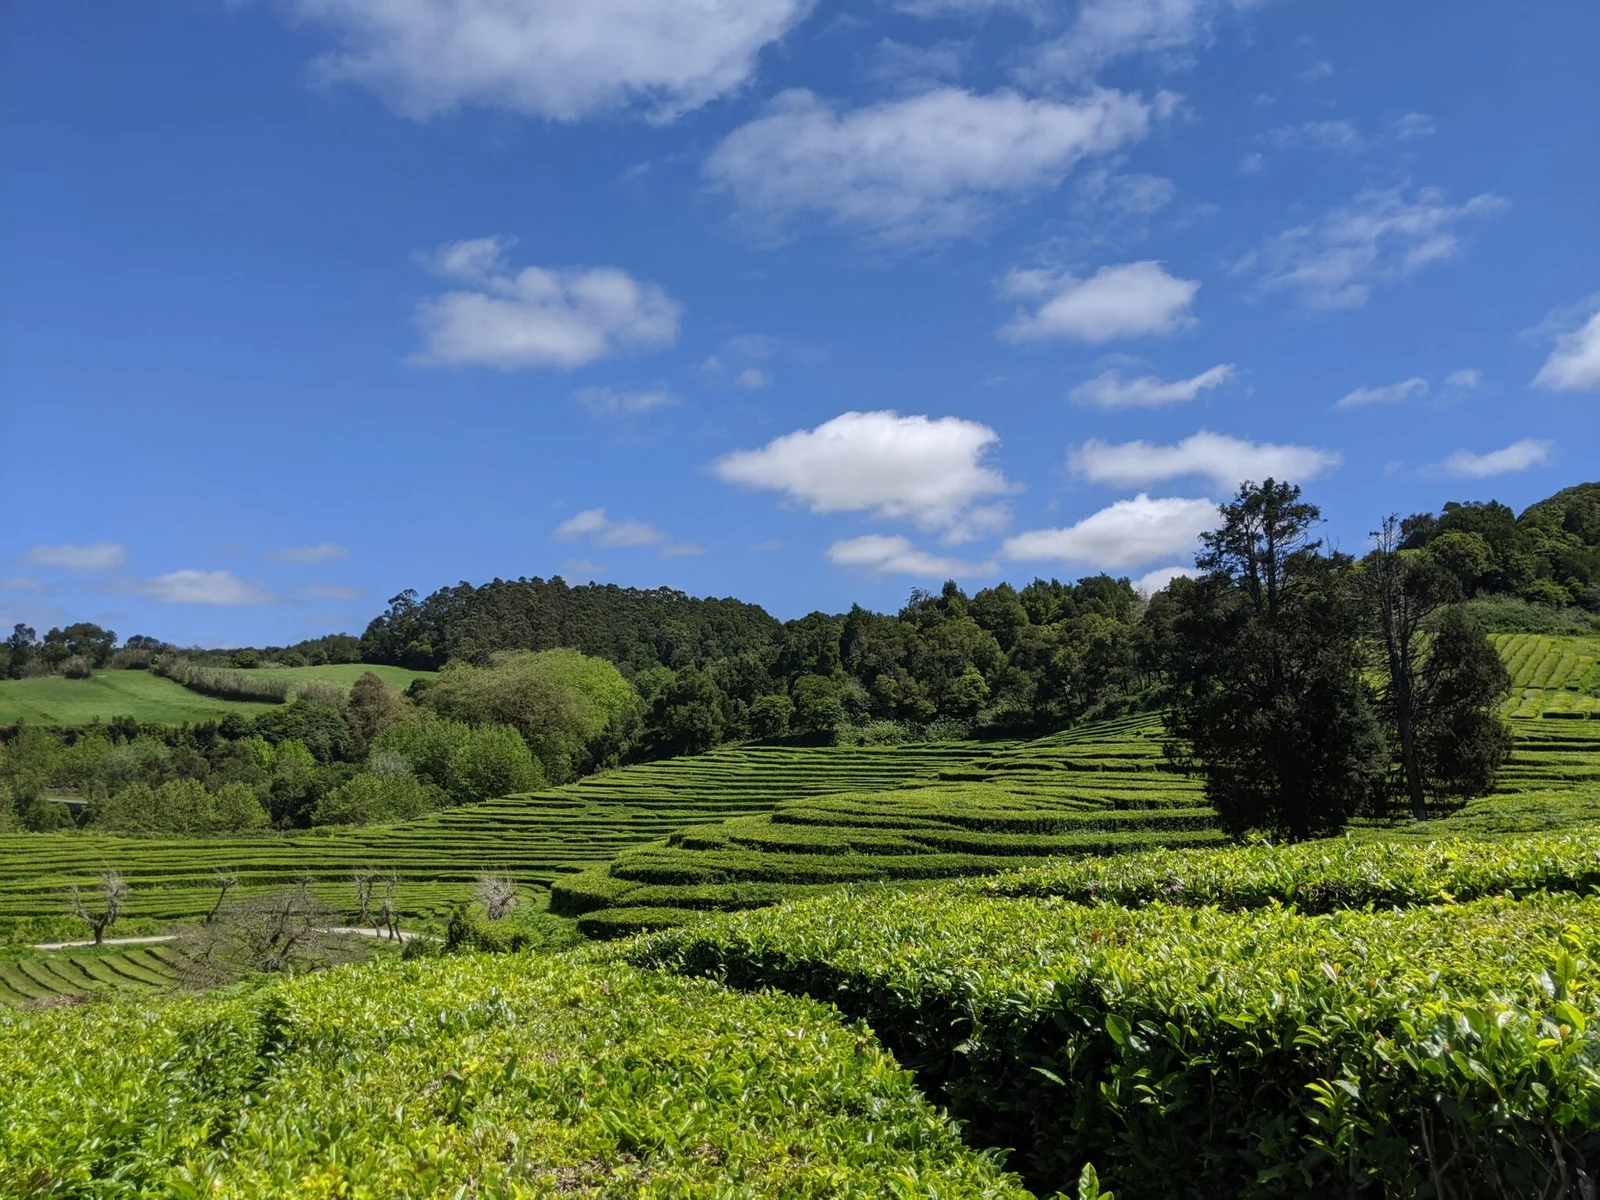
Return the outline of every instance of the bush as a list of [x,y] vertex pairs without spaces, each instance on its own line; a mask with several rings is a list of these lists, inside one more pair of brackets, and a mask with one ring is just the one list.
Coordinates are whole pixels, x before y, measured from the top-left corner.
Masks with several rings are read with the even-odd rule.
[[72,655],[61,662],[60,667],[61,674],[67,679],[76,680],[89,679],[92,675],[92,667],[88,659],[80,655]]
[[714,920],[650,937],[621,953],[634,964],[720,979],[739,988],[776,988],[808,994],[863,1020],[964,1119],[979,1144],[1017,1147],[1016,1164],[1039,1192],[1070,1186],[1087,1160],[1120,1195],[1182,1195],[1205,1198],[1350,1195],[1575,1195],[1578,1167],[1599,1149],[1600,1109],[1600,900],[1550,897],[1449,907],[1308,916],[1273,908],[1237,913],[1154,904],[1138,910],[1046,900],[991,900],[948,891],[862,893]]
[[114,833],[139,834],[212,834],[253,832],[265,828],[271,820],[256,791],[243,783],[227,783],[213,793],[195,779],[173,779],[154,787],[138,781],[89,803],[87,818],[96,830]]
[[316,803],[311,813],[312,826],[391,823],[413,819],[437,807],[437,795],[408,771],[396,771],[382,774],[364,770],[345,783],[324,794]]
[[150,668],[156,673],[170,679],[191,691],[221,699],[273,703],[283,703],[288,699],[289,685],[285,681],[262,678],[245,674],[238,670],[215,668],[196,664],[180,655],[158,654],[151,659]]

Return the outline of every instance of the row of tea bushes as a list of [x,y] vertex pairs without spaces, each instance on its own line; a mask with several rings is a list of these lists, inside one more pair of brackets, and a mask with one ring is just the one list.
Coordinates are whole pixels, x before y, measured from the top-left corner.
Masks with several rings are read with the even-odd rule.
[[1137,909],[1045,899],[994,898],[950,887],[905,894],[883,889],[855,891],[655,934],[620,952],[631,962],[736,985],[808,994],[861,1019],[965,1121],[978,1144],[1017,1148],[1011,1163],[1041,1192],[1068,1186],[1087,1160],[1118,1195],[1224,1197],[1577,1195],[1579,1172],[1595,1166],[1600,1143],[1600,899],[1554,896],[1405,909],[1308,915],[1277,907],[1239,912],[1152,904]]
[[0,1018],[0,1193],[86,1197],[242,1198],[616,1196],[645,1197],[948,1197],[954,1200],[1025,1200],[1027,1193],[987,1155],[970,1150],[867,1031],[800,997],[730,993],[709,983],[563,957],[517,955],[387,963],[333,970],[238,995],[152,1004],[97,1004]]

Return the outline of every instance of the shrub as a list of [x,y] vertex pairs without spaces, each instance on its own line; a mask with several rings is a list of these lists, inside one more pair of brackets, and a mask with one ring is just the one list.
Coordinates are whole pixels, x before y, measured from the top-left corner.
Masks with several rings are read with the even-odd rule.
[[262,678],[234,670],[199,665],[179,655],[159,653],[150,660],[150,669],[194,692],[222,699],[274,703],[283,703],[288,699],[289,685],[285,681]]
[[436,795],[408,771],[396,771],[382,774],[364,770],[345,783],[324,794],[316,803],[311,813],[312,826],[390,823],[413,819],[436,807]]
[[60,665],[61,674],[67,679],[76,680],[89,679],[92,675],[92,667],[88,659],[80,655],[72,655],[63,660]]

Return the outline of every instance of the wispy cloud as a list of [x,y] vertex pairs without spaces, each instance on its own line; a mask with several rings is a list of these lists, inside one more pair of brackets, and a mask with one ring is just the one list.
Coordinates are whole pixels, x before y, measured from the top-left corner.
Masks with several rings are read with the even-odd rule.
[[346,546],[329,542],[324,542],[313,545],[281,548],[270,551],[267,558],[276,561],[305,564],[317,564],[347,559],[350,552]]
[[37,545],[20,557],[19,561],[25,565],[51,567],[75,571],[92,572],[112,570],[124,565],[127,560],[126,548],[119,543],[98,542],[84,544]]
[[1524,439],[1498,450],[1482,453],[1459,450],[1440,462],[1424,469],[1427,474],[1469,478],[1487,478],[1523,470],[1548,463],[1554,447],[1553,441],[1537,439]]
[[136,585],[135,590],[158,602],[219,606],[250,606],[276,603],[276,599],[261,583],[243,581],[228,570],[182,569],[165,574]]
[[954,558],[936,555],[919,549],[906,537],[899,535],[880,535],[872,534],[834,542],[827,551],[827,558],[836,565],[864,570],[876,574],[905,575],[930,579],[963,578],[994,573],[994,563],[975,564]]
[[1393,384],[1378,386],[1364,386],[1354,389],[1340,398],[1334,406],[1337,410],[1378,405],[1391,405],[1427,395],[1430,387],[1424,378],[1413,377]]
[[1194,401],[1201,392],[1218,387],[1234,378],[1237,369],[1231,364],[1220,364],[1187,379],[1168,381],[1146,375],[1123,381],[1119,371],[1113,369],[1073,388],[1068,397],[1073,403],[1105,409],[1151,408]]
[[1000,331],[1004,339],[1015,342],[1061,339],[1098,343],[1125,338],[1170,334],[1195,325],[1191,310],[1201,283],[1172,276],[1159,262],[1145,261],[1105,267],[1083,280],[1063,272],[1033,269],[1012,270],[1001,283],[1002,294],[1029,304],[1031,311],[1022,311]]

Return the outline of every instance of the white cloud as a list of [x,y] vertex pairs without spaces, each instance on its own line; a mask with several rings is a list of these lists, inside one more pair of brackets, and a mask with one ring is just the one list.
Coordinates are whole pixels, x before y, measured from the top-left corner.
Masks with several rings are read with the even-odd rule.
[[1201,283],[1172,276],[1158,262],[1144,261],[1100,268],[1093,276],[1081,280],[1069,274],[1042,270],[1013,270],[1002,283],[1002,293],[1014,298],[1038,302],[1033,312],[1021,313],[1000,331],[1002,337],[1015,342],[1054,338],[1070,338],[1092,343],[1139,336],[1172,333],[1196,324],[1190,310]]
[[127,559],[125,548],[120,543],[98,542],[86,544],[37,545],[22,556],[19,561],[28,565],[53,567],[77,571],[102,571],[114,569],[123,565]]
[[636,548],[661,545],[669,541],[667,535],[648,523],[630,519],[614,521],[608,517],[605,508],[595,508],[580,512],[557,527],[551,535],[560,541],[586,537],[594,546],[606,548]]
[[1456,452],[1432,467],[1426,469],[1425,473],[1470,478],[1485,478],[1522,470],[1549,462],[1554,443],[1548,440],[1524,439],[1499,450],[1478,454],[1462,450]]
[[592,386],[581,389],[574,394],[574,399],[590,413],[599,416],[637,415],[676,404],[678,398],[664,388],[642,391],[621,391],[605,386]]
[[610,569],[608,565],[583,558],[571,558],[562,560],[560,565],[563,571],[579,578],[587,577],[591,579],[608,573]]
[[1203,430],[1173,445],[1159,445],[1141,441],[1113,444],[1091,439],[1069,456],[1071,470],[1093,483],[1124,487],[1142,486],[1181,478],[1200,477],[1230,491],[1241,483],[1271,478],[1301,482],[1312,480],[1340,464],[1339,454],[1313,447],[1284,444],[1256,443]]
[[985,461],[1000,439],[993,429],[955,417],[902,416],[893,411],[847,412],[811,430],[798,430],[775,439],[762,448],[731,453],[713,463],[713,471],[723,482],[781,492],[815,512],[870,511],[883,518],[910,518],[924,528],[953,527],[976,500],[1013,490],[1002,474]]
[[136,590],[159,602],[225,606],[249,606],[275,603],[274,597],[259,583],[243,581],[227,570],[182,569],[162,575],[138,585]]
[[1416,138],[1433,136],[1437,132],[1432,116],[1416,112],[1410,112],[1403,115],[1394,122],[1394,137],[1402,141],[1411,140]]
[[1216,19],[1229,10],[1250,7],[1255,0],[1085,0],[1077,9],[1075,20],[1064,35],[1040,47],[1022,77],[1040,83],[1059,78],[1076,79],[1087,77],[1109,62],[1131,54],[1157,54],[1180,66],[1186,63],[1195,49],[1211,43]]
[[1241,173],[1249,174],[1259,172],[1265,168],[1265,159],[1263,154],[1259,152],[1250,152],[1241,156],[1237,163],[1237,170]]
[[1164,589],[1177,578],[1184,577],[1194,578],[1198,572],[1192,567],[1176,565],[1151,570],[1133,582],[1135,590],[1147,598]]
[[783,36],[811,11],[811,0],[586,0],[582,4],[556,0],[296,0],[299,14],[330,26],[340,36],[340,49],[317,60],[317,74],[325,80],[354,82],[374,89],[402,114],[423,119],[467,104],[497,107],[532,116],[571,121],[593,113],[638,108],[657,120],[666,120],[740,87],[754,75],[760,50]]
[[1334,406],[1337,410],[1376,405],[1390,405],[1425,396],[1430,387],[1424,378],[1413,377],[1393,384],[1373,387],[1364,386],[1356,388],[1339,399]]
[[768,386],[770,379],[766,372],[760,368],[752,366],[742,370],[734,377],[733,382],[736,386],[747,389],[754,390]]
[[1117,370],[1113,369],[1074,387],[1068,396],[1072,403],[1106,409],[1149,408],[1193,401],[1203,391],[1218,387],[1235,377],[1236,371],[1232,364],[1220,364],[1185,380],[1165,381],[1153,376],[1141,376],[1124,382]]
[[1310,121],[1273,128],[1260,136],[1264,143],[1281,149],[1292,148],[1308,148],[1350,153],[1358,153],[1367,149],[1367,141],[1353,124],[1346,120]]
[[668,558],[703,556],[706,552],[706,547],[691,543],[676,543],[663,547],[660,553],[661,557]]
[[1600,311],[1596,311],[1583,325],[1559,335],[1555,347],[1533,381],[1535,386],[1556,391],[1600,391]]
[[338,585],[312,584],[301,589],[301,594],[308,598],[326,600],[352,602],[363,600],[367,594],[364,589]]
[[323,563],[349,558],[349,550],[344,546],[329,542],[309,546],[280,548],[269,552],[268,558],[277,561],[296,563]]
[[1005,530],[1011,519],[1010,506],[1003,502],[975,507],[966,513],[946,531],[941,540],[948,545],[964,544],[997,536]]
[[1446,379],[1445,386],[1462,391],[1470,391],[1475,390],[1482,386],[1483,380],[1482,374],[1479,370],[1472,368],[1465,368],[1451,373]]
[[1409,200],[1401,189],[1364,189],[1346,206],[1331,211],[1314,222],[1285,230],[1239,263],[1236,270],[1259,272],[1261,288],[1269,292],[1294,292],[1311,309],[1355,308],[1364,305],[1374,285],[1404,279],[1425,266],[1455,257],[1462,245],[1453,228],[1465,221],[1495,215],[1509,207],[1504,198],[1482,193],[1460,205],[1447,204],[1440,189],[1422,188]]
[[484,238],[448,244],[437,252],[431,263],[440,275],[469,285],[422,302],[415,313],[426,344],[417,361],[434,365],[471,364],[511,369],[522,367],[574,368],[612,354],[671,346],[677,339],[681,307],[660,286],[636,280],[622,269],[608,267],[557,269],[530,267],[512,271],[505,258],[512,239]]
[[839,112],[806,90],[781,93],[764,115],[732,132],[714,151],[704,167],[711,182],[731,192],[747,219],[768,229],[785,220],[813,213],[883,241],[917,241],[960,235],[981,225],[999,196],[1053,189],[1084,156],[1108,152],[1147,133],[1152,109],[1138,98],[1101,88],[1072,103],[1029,98],[1007,89],[984,95],[949,87]]
[[835,565],[864,569],[877,574],[898,574],[940,579],[992,573],[992,564],[977,565],[919,550],[906,537],[898,535],[864,535],[856,538],[837,541],[828,548],[827,556]]
[[768,539],[747,545],[746,550],[750,552],[762,553],[773,552],[782,548],[782,542],[776,539]]
[[1026,532],[1008,539],[1002,546],[1002,555],[1014,561],[1056,560],[1096,565],[1108,569],[1126,569],[1192,552],[1200,534],[1214,527],[1218,518],[1216,505],[1208,499],[1156,498],[1141,493],[1133,498],[1116,502],[1069,527]]

